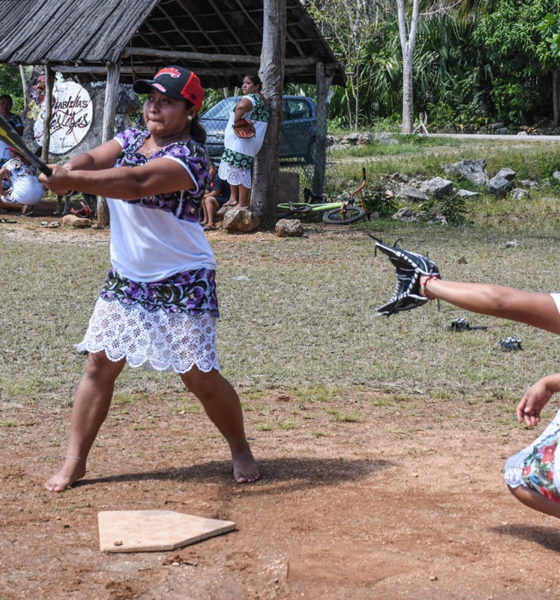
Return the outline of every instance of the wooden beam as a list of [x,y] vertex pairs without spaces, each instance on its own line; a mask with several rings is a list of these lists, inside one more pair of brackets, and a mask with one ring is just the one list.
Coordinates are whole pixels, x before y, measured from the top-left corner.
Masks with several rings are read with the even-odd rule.
[[[133,56],[149,56],[161,58],[174,59],[199,60],[209,62],[224,62],[237,63],[260,64],[261,57],[257,56],[222,54],[212,54],[193,52],[171,51],[148,48],[129,47],[124,49],[121,57],[126,58]],[[286,58],[284,63],[288,66],[310,66],[316,64],[317,59],[310,56],[305,57]]]

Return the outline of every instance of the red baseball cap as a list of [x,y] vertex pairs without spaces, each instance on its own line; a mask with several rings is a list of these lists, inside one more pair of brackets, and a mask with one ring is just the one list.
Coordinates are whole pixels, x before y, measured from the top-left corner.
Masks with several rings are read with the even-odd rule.
[[204,95],[204,90],[197,75],[191,71],[185,68],[177,66],[171,66],[160,69],[156,74],[153,79],[142,79],[134,82],[133,88],[136,93],[147,93],[154,89],[167,96],[179,99],[183,98],[191,102],[199,111],[202,106]]

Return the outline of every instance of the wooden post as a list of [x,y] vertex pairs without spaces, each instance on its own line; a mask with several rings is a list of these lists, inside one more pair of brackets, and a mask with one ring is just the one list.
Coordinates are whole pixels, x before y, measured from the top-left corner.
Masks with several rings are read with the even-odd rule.
[[327,99],[329,90],[334,74],[326,72],[323,62],[318,62],[316,66],[317,106],[317,111],[316,115],[317,123],[315,147],[315,160],[312,187],[313,192],[322,196],[324,186],[326,166],[327,130]]
[[263,93],[270,107],[270,118],[263,146],[255,161],[251,206],[254,213],[261,219],[261,223],[265,226],[273,225],[277,196],[277,190],[279,175],[279,143],[282,121],[282,98],[284,75],[285,41],[286,37],[286,0],[264,0],[263,25],[263,39],[259,74],[263,85]]
[[[114,135],[114,127],[119,88],[120,72],[120,63],[108,63],[107,68],[106,87],[105,91],[103,121],[102,136],[102,143],[109,141]],[[105,197],[97,196],[97,215],[99,227],[105,227],[109,222],[109,216],[107,203]]]
[[45,96],[44,98],[45,110],[43,126],[43,135],[41,157],[43,162],[48,163],[50,140],[50,127],[52,115],[52,97],[54,78],[54,74],[49,67],[48,64],[45,64]]

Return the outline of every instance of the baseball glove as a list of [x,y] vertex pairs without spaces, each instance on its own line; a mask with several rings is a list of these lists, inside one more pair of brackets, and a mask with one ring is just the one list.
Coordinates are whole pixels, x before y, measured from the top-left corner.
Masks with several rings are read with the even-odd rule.
[[426,303],[428,298],[420,294],[420,275],[440,277],[439,269],[436,264],[427,257],[401,249],[396,246],[399,240],[392,246],[387,245],[375,237],[376,241],[376,248],[386,254],[396,270],[397,282],[391,299],[377,310],[377,314],[390,316],[395,313],[415,308]]
[[233,130],[236,136],[243,139],[247,139],[251,138],[255,136],[255,130],[254,126],[250,120],[246,119],[240,119],[235,121],[233,125]]

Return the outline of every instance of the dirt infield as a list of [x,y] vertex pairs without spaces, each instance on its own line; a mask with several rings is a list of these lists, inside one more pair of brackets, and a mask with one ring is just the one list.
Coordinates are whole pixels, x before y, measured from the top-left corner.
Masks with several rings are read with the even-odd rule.
[[[248,431],[264,480],[253,485],[234,484],[226,446],[193,397],[176,392],[131,394],[120,390],[92,451],[85,481],[63,494],[47,493],[42,484],[59,466],[65,451],[70,411],[66,396],[54,391],[52,402],[20,403],[0,395],[1,526],[0,547],[0,600],[298,600],[519,600],[560,596],[558,565],[560,536],[558,520],[525,509],[509,494],[501,477],[505,459],[535,438],[553,414],[555,402],[546,408],[542,426],[533,433],[515,424],[515,402],[508,393],[471,398],[467,392],[451,393],[437,401],[416,390],[383,395],[372,387],[352,385],[315,389],[248,386],[240,389]],[[97,516],[98,511],[166,509],[237,522],[237,531],[171,552],[106,554],[99,551]],[[107,244],[109,231],[46,229],[39,225],[46,214],[2,225],[2,234],[19,241],[63,240],[89,245]],[[230,244],[242,238],[217,231],[209,239]],[[421,364],[438,378],[436,355]],[[532,352],[543,362],[545,358],[534,338]],[[260,232],[251,238],[255,243],[272,235]],[[0,366],[9,364],[11,354],[0,355]]]
[[[249,434],[264,477],[258,484],[245,486],[232,483],[227,450],[192,397],[122,397],[114,406],[91,455],[88,473],[82,484],[61,495],[47,493],[41,485],[61,461],[68,427],[69,408],[50,409],[4,403],[1,411],[2,512],[0,599],[55,599],[262,600],[303,598],[312,600],[475,599],[523,599],[540,596],[557,597],[560,587],[557,564],[560,541],[557,521],[523,508],[507,492],[501,476],[504,459],[536,435],[514,425],[512,408],[511,428],[498,423],[505,406],[472,407],[420,398],[390,398],[361,388],[315,402],[303,402],[288,390],[241,390]],[[98,510],[168,509],[237,522],[236,532],[171,552],[105,554],[98,551],[97,516]]]

